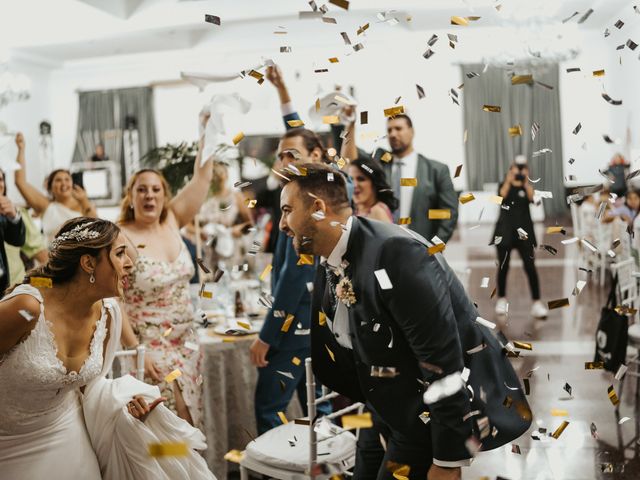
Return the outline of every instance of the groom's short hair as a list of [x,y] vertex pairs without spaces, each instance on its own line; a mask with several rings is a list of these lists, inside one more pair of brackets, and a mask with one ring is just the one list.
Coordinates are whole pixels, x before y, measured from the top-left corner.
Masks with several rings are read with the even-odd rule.
[[294,164],[293,168],[285,169],[280,171],[281,175],[288,180],[287,184],[297,184],[303,197],[303,201],[306,203],[313,201],[315,197],[322,199],[334,211],[338,211],[350,206],[347,191],[345,174],[341,171],[329,165],[318,163],[305,163],[303,164]]

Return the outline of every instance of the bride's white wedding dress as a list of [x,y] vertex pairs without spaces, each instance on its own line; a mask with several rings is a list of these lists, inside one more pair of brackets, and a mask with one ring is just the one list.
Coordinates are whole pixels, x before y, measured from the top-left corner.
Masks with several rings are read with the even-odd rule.
[[[49,322],[45,319],[43,301],[39,291],[28,285],[20,285],[2,301],[20,294],[29,294],[40,302],[40,313],[35,326],[27,338],[6,354],[0,356],[0,480],[30,479],[65,480],[76,478],[87,480],[116,479],[166,479],[183,478],[211,480],[215,478],[208,470],[203,458],[192,450],[207,448],[203,434],[159,404],[143,424],[127,412],[126,403],[135,395],[143,395],[148,401],[159,397],[158,389],[128,376],[109,381],[106,376],[114,357],[121,331],[121,316],[117,303],[110,299],[104,300],[102,312],[91,342],[89,355],[79,372],[68,372],[57,356],[57,347]],[[186,442],[191,449],[186,457],[151,458],[148,453],[148,443]],[[108,346],[103,353],[108,318],[110,318]],[[84,395],[79,389],[86,385]]]

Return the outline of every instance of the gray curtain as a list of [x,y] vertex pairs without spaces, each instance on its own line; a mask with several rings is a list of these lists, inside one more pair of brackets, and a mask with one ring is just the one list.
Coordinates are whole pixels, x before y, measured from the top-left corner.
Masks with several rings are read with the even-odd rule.
[[123,160],[122,133],[126,126],[125,122],[126,116],[132,116],[136,119],[139,136],[139,152],[141,157],[156,146],[156,140],[155,121],[153,103],[153,91],[151,87],[132,88],[79,93],[79,110],[76,145],[72,162],[87,162],[95,152],[95,146],[102,141],[109,159],[114,161],[121,166],[121,172],[125,172]]
[[[537,190],[552,191],[553,199],[543,199],[546,215],[552,217],[564,214],[567,210],[563,178],[562,132],[560,118],[559,87],[559,76],[557,63],[537,68],[531,72],[514,72],[520,74],[532,73],[534,79],[554,88],[549,89],[537,84],[531,85],[511,85],[511,72],[491,66],[483,74],[484,64],[469,64],[461,66],[464,81],[463,96],[464,127],[467,131],[467,141],[465,146],[467,182],[470,190],[482,190],[483,184],[501,182],[516,155],[522,154],[528,157],[532,179],[541,178],[533,187]],[[511,137],[508,129],[519,124],[522,128],[522,135]],[[501,113],[485,112],[483,105],[501,106]],[[541,127],[532,142],[531,128],[534,121]],[[533,152],[549,148],[552,152],[532,157]],[[480,74],[471,79],[465,75],[472,72]]]

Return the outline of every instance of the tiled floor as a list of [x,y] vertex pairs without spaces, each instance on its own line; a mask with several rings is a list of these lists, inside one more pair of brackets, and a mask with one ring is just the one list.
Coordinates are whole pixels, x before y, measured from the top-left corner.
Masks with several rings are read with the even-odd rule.
[[[487,246],[492,233],[491,226],[483,226],[473,229],[463,226],[452,242],[447,246],[446,257],[455,270],[467,276],[469,293],[477,304],[483,317],[499,323],[508,339],[532,342],[533,351],[523,351],[521,358],[513,359],[513,364],[521,379],[531,370],[536,369],[531,378],[531,392],[529,399],[534,415],[532,429],[515,442],[520,448],[521,454],[512,453],[511,445],[489,452],[479,454],[471,467],[464,470],[463,479],[500,478],[509,479],[640,479],[639,445],[633,439],[638,433],[637,415],[634,411],[635,379],[627,378],[619,418],[630,417],[620,425],[606,390],[612,384],[619,390],[618,382],[614,382],[613,374],[598,370],[584,370],[584,362],[593,360],[595,332],[601,309],[606,300],[605,289],[598,287],[595,278],[580,270],[577,245],[564,246],[559,242],[566,237],[546,234],[541,224],[537,233],[538,242],[554,246],[559,251],[555,257],[543,250],[537,252],[536,262],[540,279],[543,301],[569,297],[572,306],[551,311],[547,319],[542,321],[532,319],[529,314],[531,303],[527,281],[520,262],[512,259],[508,282],[509,315],[506,321],[496,318],[493,311],[495,300],[489,299],[496,277],[495,248]],[[557,440],[543,435],[541,440],[532,440],[531,433],[541,427],[552,433],[565,420],[571,423]],[[588,280],[587,286],[577,298],[571,295],[578,279]],[[482,277],[491,277],[489,288],[480,288]],[[566,410],[567,416],[551,416],[552,409]],[[597,439],[591,435],[590,426],[593,422],[597,427]],[[567,382],[573,388],[571,397],[563,388]],[[625,450],[622,445],[631,441],[631,447]],[[614,474],[603,470],[614,469]]]

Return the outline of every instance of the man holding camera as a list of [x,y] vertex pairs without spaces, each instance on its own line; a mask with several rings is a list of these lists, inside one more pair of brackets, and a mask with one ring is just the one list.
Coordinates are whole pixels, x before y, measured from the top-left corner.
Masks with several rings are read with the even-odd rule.
[[526,157],[519,154],[511,166],[498,192],[503,199],[492,242],[496,246],[498,254],[498,299],[495,312],[499,315],[506,315],[508,308],[506,297],[506,283],[509,266],[511,250],[517,249],[522,261],[529,282],[533,303],[531,311],[531,315],[536,318],[543,318],[547,316],[548,310],[540,300],[540,290],[539,281],[534,261],[534,253],[536,242],[529,206],[533,201],[534,195],[534,190],[529,181],[529,169]]

